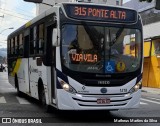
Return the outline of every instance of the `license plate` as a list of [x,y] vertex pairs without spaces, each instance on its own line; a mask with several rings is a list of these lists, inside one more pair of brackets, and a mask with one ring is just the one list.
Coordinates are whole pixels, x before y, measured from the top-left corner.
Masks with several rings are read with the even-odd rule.
[[97,99],[97,104],[109,104],[110,103],[110,99],[102,98],[101,99]]

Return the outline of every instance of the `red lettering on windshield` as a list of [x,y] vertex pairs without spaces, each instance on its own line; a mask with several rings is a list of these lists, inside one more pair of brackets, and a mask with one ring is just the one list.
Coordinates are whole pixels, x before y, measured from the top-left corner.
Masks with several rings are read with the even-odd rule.
[[78,62],[80,61],[83,62],[97,62],[97,58],[98,59],[96,54],[70,54],[72,55],[72,59],[70,60]]

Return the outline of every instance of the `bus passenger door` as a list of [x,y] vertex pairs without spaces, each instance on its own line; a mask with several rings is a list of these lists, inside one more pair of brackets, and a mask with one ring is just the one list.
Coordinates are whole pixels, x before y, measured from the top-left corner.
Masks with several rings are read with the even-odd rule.
[[55,104],[55,100],[56,102],[55,97],[56,99],[55,94],[55,88],[56,90],[55,86],[56,88],[55,82],[56,78],[55,80],[55,50],[56,48],[52,45],[53,29],[55,26],[54,24],[49,24],[51,25],[46,26],[46,41],[47,39],[46,46],[46,62],[48,65],[49,67],[50,65],[50,70],[48,71],[48,75],[50,75],[52,76],[48,76],[48,80],[50,80],[48,83],[48,89],[50,90],[49,92],[49,96],[51,96],[50,99],[52,104]]
[[25,83],[20,83],[19,86],[20,91],[25,92],[23,93],[29,94],[29,85],[30,85],[28,72],[29,72],[28,62],[29,50],[28,51],[29,47],[29,30],[27,29],[24,33],[24,58],[22,58],[22,63],[21,67],[23,68],[21,68],[23,75],[22,74],[24,82]]

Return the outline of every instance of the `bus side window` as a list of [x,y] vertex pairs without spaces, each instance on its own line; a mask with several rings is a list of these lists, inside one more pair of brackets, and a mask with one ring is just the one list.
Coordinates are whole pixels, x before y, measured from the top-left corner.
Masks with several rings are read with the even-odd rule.
[[36,30],[36,41],[35,50],[36,54],[39,54],[39,25],[37,25]]
[[39,27],[39,34],[38,43],[39,41],[38,46],[39,54],[43,54],[44,52],[44,24],[40,24]]
[[14,41],[15,39],[15,57],[17,54],[17,48],[16,50],[17,46],[17,37],[16,35]]
[[[52,35],[53,31],[53,28],[55,28],[55,25],[53,24],[51,25],[50,25],[46,27],[46,32],[45,30],[46,34],[45,38],[46,42],[44,55],[44,63],[46,66],[50,66],[53,65],[54,59],[53,61],[54,57],[54,55],[53,57],[54,53],[51,51],[53,51],[52,48],[52,37],[53,33]],[[51,55],[52,53],[53,55]]]
[[15,51],[15,42],[13,37],[11,40],[11,55],[13,58]]
[[29,54],[29,49],[28,51],[29,47],[29,34],[25,36],[24,37],[24,58],[28,58]]
[[11,39],[9,39],[8,42],[8,57],[10,57],[11,51],[11,44],[10,46],[11,42]]
[[39,24],[41,25],[34,26],[34,27],[30,29],[30,55],[37,55],[45,53],[44,52],[44,24]]
[[19,53],[19,36],[16,36],[15,39],[15,51],[16,57]]
[[33,55],[34,53],[34,43],[33,45],[34,41],[33,37],[34,35],[33,28],[31,28],[30,31],[30,55]]
[[33,38],[33,46],[34,54],[36,54],[36,46],[37,34],[37,28],[36,25],[33,29],[33,35],[34,33]]
[[22,56],[23,56],[23,35],[21,33],[19,36],[19,55]]

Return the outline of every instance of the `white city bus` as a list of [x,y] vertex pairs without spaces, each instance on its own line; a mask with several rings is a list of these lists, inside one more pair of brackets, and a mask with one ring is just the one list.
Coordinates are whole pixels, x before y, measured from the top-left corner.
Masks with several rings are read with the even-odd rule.
[[138,107],[140,102],[142,82],[143,46],[142,25],[141,18],[135,10],[121,7],[116,7],[90,3],[60,3],[30,21],[9,35],[8,40],[8,73],[9,81],[17,90],[18,94],[24,93],[36,99],[40,100],[43,105],[48,106],[52,106],[60,110],[113,110],[133,108]]

